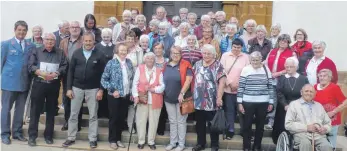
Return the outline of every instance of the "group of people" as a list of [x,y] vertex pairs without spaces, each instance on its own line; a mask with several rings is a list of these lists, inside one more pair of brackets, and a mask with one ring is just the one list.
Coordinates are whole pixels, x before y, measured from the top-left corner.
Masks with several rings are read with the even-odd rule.
[[[298,29],[295,33],[293,46],[289,34],[281,34],[281,25],[277,23],[272,26],[269,38],[265,25],[258,25],[254,19],[247,20],[243,26],[239,26],[237,18],[232,17],[228,21],[224,11],[210,12],[201,16],[201,23],[196,25],[197,14],[190,12],[185,8],[180,8],[179,15],[169,19],[165,7],[159,6],[152,18],[147,18],[136,9],[123,11],[121,23],[113,16],[108,21],[108,28],[98,29],[95,17],[91,13],[85,16],[83,28],[78,21],[62,21],[57,32],[44,34],[41,26],[32,27],[33,36],[29,39],[25,39],[29,27],[25,21],[17,21],[14,26],[15,37],[1,43],[2,100],[1,121],[1,138],[3,144],[11,144],[10,138],[28,142],[29,146],[36,146],[39,118],[45,107],[46,123],[44,138],[47,144],[53,144],[54,118],[57,111],[59,92],[61,84],[63,88],[63,102],[65,122],[61,130],[67,131],[68,137],[62,146],[67,147],[75,143],[77,133],[81,130],[82,107],[83,101],[87,104],[89,112],[89,121],[88,136],[91,148],[97,148],[98,117],[109,117],[109,141],[111,149],[125,148],[120,137],[126,120],[130,132],[138,133],[138,149],[144,149],[146,142],[151,150],[156,150],[155,135],[164,135],[166,119],[170,124],[170,143],[164,148],[168,150],[183,151],[185,147],[188,115],[196,121],[197,145],[191,150],[198,151],[206,148],[206,133],[217,110],[224,109],[228,125],[226,132],[226,139],[231,140],[235,133],[235,118],[239,118],[244,150],[260,150],[264,129],[273,129],[272,135],[275,145],[280,133],[287,130],[293,133],[295,144],[302,150],[309,150],[311,140],[310,133],[316,134],[316,144],[324,151],[336,148],[337,129],[341,124],[341,112],[347,104],[346,98],[337,84],[337,70],[333,61],[323,54],[327,45],[322,41],[309,42],[307,34],[304,29]],[[180,105],[190,98],[193,99],[195,111],[192,115],[181,114]],[[29,125],[29,141],[23,136],[22,128],[25,106],[27,106]],[[211,147],[213,151],[219,150],[219,132],[210,131]],[[16,104],[11,132],[11,107]],[[252,124],[255,120],[256,126],[255,133],[252,132]],[[136,131],[132,129],[134,120],[136,124]],[[145,19],[151,19],[147,27]],[[254,134],[253,147],[251,142]]]

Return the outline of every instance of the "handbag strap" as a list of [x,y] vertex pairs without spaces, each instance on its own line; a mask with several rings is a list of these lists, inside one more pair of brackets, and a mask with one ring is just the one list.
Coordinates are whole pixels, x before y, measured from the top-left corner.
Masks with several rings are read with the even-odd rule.
[[227,73],[228,76],[229,74],[231,71],[231,70],[240,56],[237,56],[235,60],[229,69]]
[[269,77],[268,72],[264,64],[263,67],[263,68],[266,74],[266,77],[268,81],[267,85],[270,90],[270,83],[269,85],[270,81],[269,83]]

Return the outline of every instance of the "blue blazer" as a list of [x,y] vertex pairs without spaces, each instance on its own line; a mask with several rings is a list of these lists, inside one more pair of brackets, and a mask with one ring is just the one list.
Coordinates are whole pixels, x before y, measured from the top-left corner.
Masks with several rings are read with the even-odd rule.
[[2,90],[13,91],[17,91],[21,92],[28,91],[30,83],[31,83],[28,68],[28,61],[32,51],[35,47],[35,45],[28,40],[24,40],[25,44],[24,49],[24,53],[21,49],[21,47],[14,37],[13,38],[6,41],[1,42],[1,88]]

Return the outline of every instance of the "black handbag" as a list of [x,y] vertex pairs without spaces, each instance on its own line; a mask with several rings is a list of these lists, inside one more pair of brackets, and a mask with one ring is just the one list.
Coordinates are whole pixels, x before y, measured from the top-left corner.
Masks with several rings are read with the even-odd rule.
[[[226,119],[224,110],[221,108],[217,110],[215,114],[213,120],[212,118],[210,130],[213,132],[222,133],[224,134],[228,127],[227,121]],[[224,137],[223,138],[224,140]]]

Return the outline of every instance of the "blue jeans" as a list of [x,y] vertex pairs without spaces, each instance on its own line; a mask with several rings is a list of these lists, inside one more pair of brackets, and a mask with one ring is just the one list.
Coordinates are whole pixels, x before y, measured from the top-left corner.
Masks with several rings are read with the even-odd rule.
[[336,148],[337,136],[339,125],[334,125],[336,126],[332,126],[331,131],[329,133],[328,139],[331,144],[333,148]]
[[237,106],[236,105],[237,100],[237,96],[236,94],[224,93],[223,97],[224,103],[224,109],[226,113],[226,117],[229,128],[228,127],[229,132],[234,132],[234,126],[236,111]]

